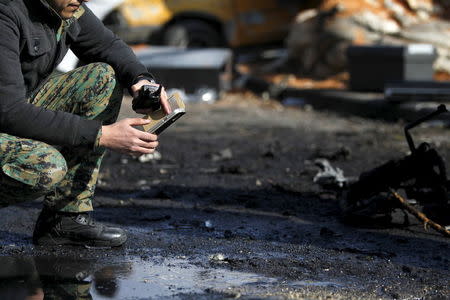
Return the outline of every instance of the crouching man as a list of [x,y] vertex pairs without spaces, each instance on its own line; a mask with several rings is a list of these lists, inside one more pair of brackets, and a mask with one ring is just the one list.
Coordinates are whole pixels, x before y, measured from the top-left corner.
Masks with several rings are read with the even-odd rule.
[[[157,136],[132,127],[148,122],[140,118],[133,118],[116,121],[122,99],[123,86],[136,94],[142,85],[155,83],[145,67],[139,63],[130,48],[107,29],[103,25],[84,4],[85,0],[0,0],[0,205],[4,206],[44,196],[44,206],[37,221],[33,235],[33,242],[38,245],[71,244],[97,246],[120,246],[126,241],[126,233],[121,229],[94,222],[90,213],[93,209],[92,202],[102,157],[106,148],[135,155],[152,153],[158,145]],[[69,48],[88,65],[61,75],[52,74]],[[164,90],[161,95],[161,103],[166,113],[170,110]]]

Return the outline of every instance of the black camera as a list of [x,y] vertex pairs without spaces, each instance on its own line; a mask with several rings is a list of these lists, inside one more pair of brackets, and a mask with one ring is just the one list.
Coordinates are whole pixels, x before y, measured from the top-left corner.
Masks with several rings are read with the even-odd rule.
[[150,109],[153,111],[159,110],[161,107],[160,99],[162,87],[162,85],[157,86],[151,85],[143,85],[139,91],[137,97],[133,98],[132,104],[132,108],[134,111],[144,109]]

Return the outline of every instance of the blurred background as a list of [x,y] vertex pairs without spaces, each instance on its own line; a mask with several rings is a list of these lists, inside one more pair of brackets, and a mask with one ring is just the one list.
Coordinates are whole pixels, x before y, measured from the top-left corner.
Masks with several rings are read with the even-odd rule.
[[[302,0],[202,0],[193,1],[173,0],[120,0],[112,1],[94,0],[88,3],[104,22],[104,23],[128,43],[134,45],[158,45],[195,48],[213,48],[222,47],[234,49],[235,60],[239,63],[237,70],[244,73],[264,74],[264,78],[272,82],[283,83],[293,86],[306,87],[347,88],[349,83],[349,71],[352,60],[366,57],[367,60],[373,60],[374,55],[388,63],[396,63],[395,54],[384,48],[380,53],[364,51],[352,56],[347,49],[352,45],[388,45],[403,46],[417,43],[431,45],[433,48],[412,50],[419,53],[412,60],[432,64],[433,72],[432,78],[419,76],[416,81],[448,80],[450,71],[450,25],[448,21],[450,1],[442,0],[327,0],[320,1]],[[397,63],[404,59],[404,54],[398,54]],[[369,86],[362,89],[375,90],[382,88]],[[261,59],[271,60],[271,64],[262,64]],[[405,75],[399,75],[399,79],[405,79]]]

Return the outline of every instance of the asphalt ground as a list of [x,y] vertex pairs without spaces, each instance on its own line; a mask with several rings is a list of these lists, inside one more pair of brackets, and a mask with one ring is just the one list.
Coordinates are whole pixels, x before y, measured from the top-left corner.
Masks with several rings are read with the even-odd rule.
[[[314,183],[313,179],[319,170],[313,162],[320,157],[326,159],[335,167],[341,168],[347,177],[354,177],[393,158],[400,158],[408,153],[401,119],[393,122],[315,109],[311,104],[289,109],[275,101],[266,101],[247,93],[227,94],[215,104],[188,103],[188,113],[160,136],[160,157],[143,162],[133,157],[110,152],[105,158],[95,201],[95,217],[100,221],[124,227],[130,233],[126,246],[115,249],[88,249],[81,247],[34,247],[31,242],[31,233],[41,205],[40,201],[4,208],[0,220],[0,232],[2,263],[0,294],[4,300],[9,295],[46,294],[49,299],[63,299],[89,297],[96,299],[215,299],[235,298],[250,299],[450,299],[450,240],[423,225],[411,216],[407,225],[404,212],[396,211],[391,224],[372,224],[371,228],[344,224],[339,206],[340,193]],[[450,156],[447,128],[441,124],[429,124],[413,130],[415,140],[430,142],[448,162]],[[133,116],[128,97],[122,106],[121,118]]]

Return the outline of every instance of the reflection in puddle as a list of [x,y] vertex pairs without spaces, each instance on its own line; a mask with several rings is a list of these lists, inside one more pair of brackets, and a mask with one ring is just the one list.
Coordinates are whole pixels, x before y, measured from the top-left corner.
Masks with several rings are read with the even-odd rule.
[[[224,290],[229,287],[246,285],[251,284],[263,284],[277,281],[275,279],[269,278],[265,278],[255,274],[237,272],[221,269],[208,269],[192,265],[185,260],[176,259],[166,260],[159,263],[143,263],[140,261],[133,262],[133,271],[129,274],[123,275],[119,275],[120,288],[115,296],[119,299],[147,296],[156,298],[183,293],[204,293],[205,289]],[[103,299],[97,295],[94,290],[93,295],[95,299]]]
[[73,258],[48,258],[0,257],[0,299],[44,299],[44,294],[46,299],[116,299],[157,298],[185,293],[203,294],[206,289],[224,291],[229,287],[259,284],[275,283],[277,279],[264,277],[254,274],[218,269],[209,269],[196,266],[183,259],[159,259],[159,262],[147,262],[135,260],[125,263],[96,267],[95,262]]

